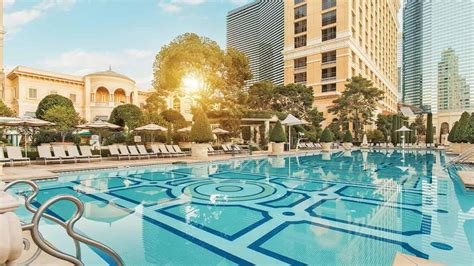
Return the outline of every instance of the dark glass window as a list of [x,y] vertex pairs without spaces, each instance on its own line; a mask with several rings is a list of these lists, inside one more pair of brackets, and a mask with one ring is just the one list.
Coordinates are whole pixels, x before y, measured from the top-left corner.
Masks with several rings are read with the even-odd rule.
[[307,28],[307,20],[301,20],[303,21],[299,21],[294,24],[295,28],[295,34],[302,33],[302,32],[306,32]]
[[336,78],[336,67],[334,67],[330,68],[322,69],[322,78],[323,80],[328,79]]
[[294,0],[294,3],[295,5],[305,2],[305,0]]
[[326,84],[322,85],[322,92],[327,92],[336,91],[336,85],[335,83],[333,84]]
[[306,82],[307,78],[307,73],[305,72],[301,72],[303,73],[298,73],[294,74],[294,82],[297,83],[302,83]]
[[322,8],[323,10],[326,9],[336,6],[336,0],[323,0],[322,3]]
[[322,41],[325,41],[333,39],[337,38],[336,37],[336,27],[331,27],[333,28],[330,28],[322,30]]
[[302,35],[302,36],[295,37],[294,41],[295,43],[295,48],[297,48],[301,47],[306,46],[307,37],[306,35]]
[[328,52],[322,53],[322,62],[323,64],[328,63],[335,62],[336,60],[336,51],[332,51]]
[[336,23],[336,10],[332,10],[334,11],[327,12],[323,14],[322,15],[322,26],[325,26],[331,24]]
[[308,6],[305,5],[295,8],[294,13],[295,19],[298,19],[306,16],[307,14],[307,7]]
[[299,58],[294,60],[294,68],[302,68],[307,66],[307,58],[305,57],[301,58]]

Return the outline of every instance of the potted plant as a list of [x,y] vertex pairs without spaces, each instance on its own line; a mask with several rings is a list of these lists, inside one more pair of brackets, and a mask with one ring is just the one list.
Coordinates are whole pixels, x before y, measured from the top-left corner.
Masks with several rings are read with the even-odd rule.
[[329,152],[331,149],[331,145],[334,139],[334,135],[333,134],[329,128],[325,128],[322,133],[320,138],[320,142],[322,146],[322,151],[327,152]]
[[350,150],[353,144],[352,145],[353,138],[351,132],[348,130],[347,130],[344,135],[343,138],[343,145],[344,149],[349,150]]
[[269,138],[272,143],[272,153],[276,155],[282,154],[284,150],[284,144],[287,140],[285,133],[281,124],[280,121],[277,121],[276,125],[275,125],[270,134]]
[[194,114],[194,123],[192,126],[190,133],[190,139],[194,142],[191,147],[192,154],[193,158],[204,159],[208,158],[208,150],[209,142],[213,141],[213,136],[210,124],[206,115],[202,109],[197,109]]

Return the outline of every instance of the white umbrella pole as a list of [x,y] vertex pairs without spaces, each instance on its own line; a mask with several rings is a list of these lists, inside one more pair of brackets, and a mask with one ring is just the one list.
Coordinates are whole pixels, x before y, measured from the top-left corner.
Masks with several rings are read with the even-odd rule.
[[289,133],[289,152],[291,149],[291,126],[288,127]]
[[28,153],[27,148],[27,133],[25,129],[25,141],[24,139],[25,145],[24,143],[25,147],[25,157],[27,157],[28,156],[27,151]]

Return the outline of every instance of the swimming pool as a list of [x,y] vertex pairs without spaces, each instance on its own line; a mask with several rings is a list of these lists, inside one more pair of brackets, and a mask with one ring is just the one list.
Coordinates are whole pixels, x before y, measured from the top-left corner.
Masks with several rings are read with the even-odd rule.
[[[37,205],[58,194],[69,194],[79,197],[85,204],[85,214],[76,226],[79,231],[106,244],[118,252],[127,265],[168,264],[172,265],[285,264],[344,265],[391,265],[396,251],[452,265],[472,265],[474,260],[474,195],[462,189],[452,168],[449,174],[443,167],[446,160],[444,153],[436,151],[378,151],[374,150],[327,154],[309,154],[285,157],[265,157],[249,160],[237,159],[203,164],[181,165],[164,165],[83,172],[63,173],[58,181],[40,182],[41,191],[37,198]],[[60,227],[45,221],[40,229],[49,241],[72,253],[73,245]],[[63,201],[51,207],[52,214],[68,220],[74,210],[73,205]],[[86,264],[104,264],[105,256],[86,248],[82,256]],[[21,208],[18,213],[25,221],[30,216]]]

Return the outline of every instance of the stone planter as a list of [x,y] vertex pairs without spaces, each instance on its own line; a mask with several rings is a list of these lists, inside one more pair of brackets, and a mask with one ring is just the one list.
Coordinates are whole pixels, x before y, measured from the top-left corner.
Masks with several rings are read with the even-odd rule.
[[272,143],[272,154],[276,155],[280,155],[283,154],[284,150],[284,143]]
[[182,149],[191,149],[192,143],[193,142],[178,142],[179,147]]
[[273,146],[273,142],[269,142],[267,147],[267,151],[270,153],[272,153],[273,149],[272,150]]
[[195,159],[208,159],[208,148],[209,144],[205,143],[193,143],[191,146],[192,157]]
[[321,143],[322,147],[322,151],[325,152],[329,152],[331,151],[331,147],[332,143],[328,142],[323,142]]
[[353,144],[350,142],[344,142],[342,145],[344,149],[349,150],[352,148]]

